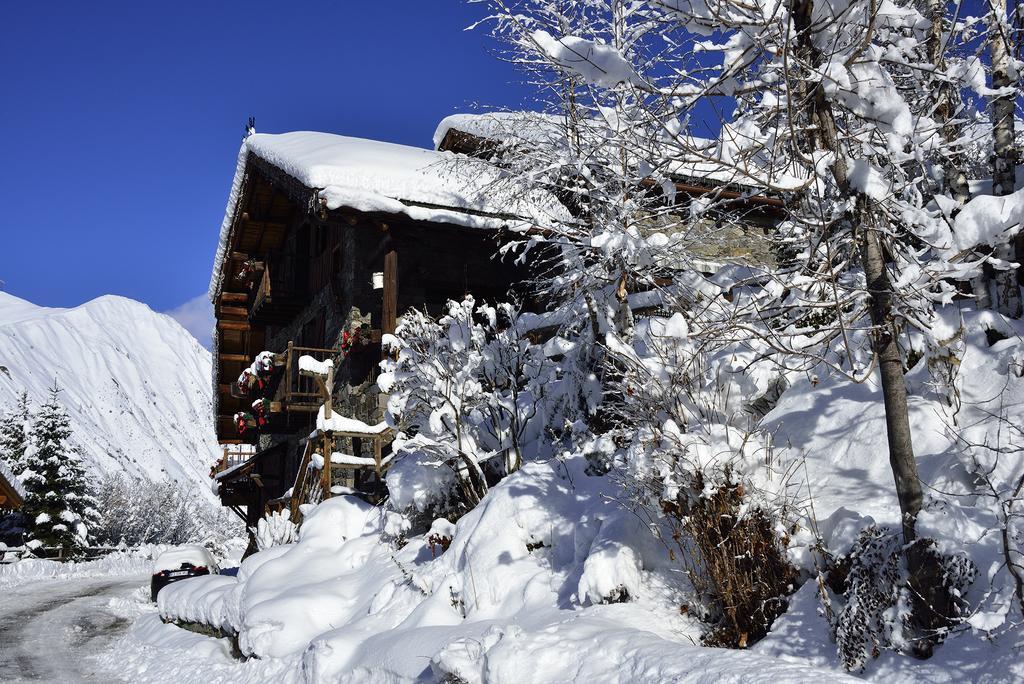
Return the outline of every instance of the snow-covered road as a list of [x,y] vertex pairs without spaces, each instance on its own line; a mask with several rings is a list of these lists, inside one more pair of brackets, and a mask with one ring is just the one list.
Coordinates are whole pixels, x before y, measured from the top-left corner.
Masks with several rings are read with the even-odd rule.
[[148,576],[55,580],[29,583],[0,591],[0,680],[7,682],[37,681],[52,682],[111,681],[111,673],[98,673],[98,665],[92,656],[105,649],[128,628],[130,621],[110,607],[119,600],[126,600],[147,584]]

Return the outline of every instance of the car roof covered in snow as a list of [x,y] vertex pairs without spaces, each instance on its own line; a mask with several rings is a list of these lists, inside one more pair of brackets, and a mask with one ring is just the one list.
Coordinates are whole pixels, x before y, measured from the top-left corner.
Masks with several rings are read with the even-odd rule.
[[152,572],[155,574],[165,570],[175,570],[180,569],[183,563],[189,563],[196,567],[205,566],[212,571],[217,569],[218,565],[211,553],[204,547],[200,545],[184,545],[171,548],[159,555],[154,562]]

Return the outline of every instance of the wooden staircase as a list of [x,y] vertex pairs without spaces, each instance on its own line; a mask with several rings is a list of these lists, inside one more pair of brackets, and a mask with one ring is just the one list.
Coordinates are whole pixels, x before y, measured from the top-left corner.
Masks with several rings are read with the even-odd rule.
[[[301,522],[300,506],[305,503],[318,504],[346,488],[371,501],[381,495],[383,478],[391,461],[391,454],[384,453],[393,436],[390,428],[367,427],[358,429],[363,424],[359,421],[346,421],[352,429],[317,429],[304,440],[303,454],[298,466],[294,483],[286,495],[267,503],[266,511],[289,510],[291,520],[297,524]],[[332,367],[325,376],[301,371],[307,377],[314,381],[321,400],[325,422],[329,425],[334,415],[332,404],[334,375]],[[370,474],[375,475],[376,491],[361,491],[354,486],[371,479]],[[335,451],[346,439],[351,443],[353,454]],[[360,455],[366,442],[370,444],[371,457]]]

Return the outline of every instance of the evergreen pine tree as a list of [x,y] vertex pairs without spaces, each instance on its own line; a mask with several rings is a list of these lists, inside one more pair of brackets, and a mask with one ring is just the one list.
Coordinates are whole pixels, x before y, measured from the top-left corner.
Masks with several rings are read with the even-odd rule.
[[74,553],[87,545],[91,527],[95,527],[99,520],[97,502],[90,489],[86,471],[79,452],[70,442],[71,432],[68,416],[58,400],[59,389],[55,384],[46,403],[41,407],[31,430],[32,447],[27,451],[26,468],[21,477],[24,483],[27,494],[22,510],[29,516],[29,546],[61,547],[66,552]]
[[29,421],[28,396],[26,392],[22,392],[15,406],[0,419],[0,460],[4,461],[16,475],[20,476],[25,467],[25,457],[28,440],[27,426]]

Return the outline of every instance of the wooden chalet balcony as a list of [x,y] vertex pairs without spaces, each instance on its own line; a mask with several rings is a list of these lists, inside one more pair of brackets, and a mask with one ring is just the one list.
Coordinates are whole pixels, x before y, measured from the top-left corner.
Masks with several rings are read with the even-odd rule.
[[[338,350],[296,346],[290,341],[286,351],[277,357],[284,367],[284,376],[279,387],[280,407],[287,411],[315,413],[324,401],[324,397],[314,378],[302,375],[299,370],[299,357],[310,356],[319,361],[334,359],[337,365]],[[275,410],[273,404],[270,411]]]
[[254,455],[255,451],[253,447],[246,445],[224,445],[222,457],[211,470],[211,475],[214,476],[243,463]]
[[249,319],[254,325],[283,324],[292,320],[308,303],[308,276],[304,273],[300,273],[300,259],[286,255],[269,255],[259,266],[263,269],[256,288],[252,293],[249,304]]

